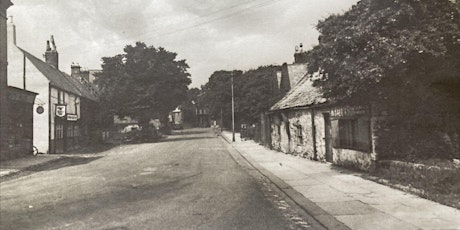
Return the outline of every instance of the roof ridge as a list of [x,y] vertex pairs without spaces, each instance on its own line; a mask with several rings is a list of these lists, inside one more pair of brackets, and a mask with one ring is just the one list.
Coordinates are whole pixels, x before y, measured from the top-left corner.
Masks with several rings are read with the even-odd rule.
[[92,100],[97,100],[97,96],[89,89],[85,90],[86,86],[80,82],[74,81],[73,77],[49,64],[40,59],[23,49],[18,46],[17,47],[45,77],[49,80],[52,85],[61,89],[85,98]]

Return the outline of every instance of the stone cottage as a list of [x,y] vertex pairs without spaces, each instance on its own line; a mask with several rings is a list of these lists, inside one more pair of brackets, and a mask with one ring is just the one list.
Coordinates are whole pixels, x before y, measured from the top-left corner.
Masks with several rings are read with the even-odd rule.
[[318,73],[313,76],[305,74],[297,83],[282,99],[272,106],[269,112],[271,143],[271,148],[287,153],[302,156],[310,159],[334,163],[340,165],[350,166],[364,170],[369,170],[373,165],[376,159],[376,155],[374,145],[374,132],[373,128],[375,119],[370,106],[366,106],[356,107],[333,105],[327,102],[317,88],[313,87],[313,79]]

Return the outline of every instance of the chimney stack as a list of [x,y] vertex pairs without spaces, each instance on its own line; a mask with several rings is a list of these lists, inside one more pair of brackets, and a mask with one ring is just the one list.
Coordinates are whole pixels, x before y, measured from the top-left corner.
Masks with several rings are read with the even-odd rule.
[[303,45],[301,42],[300,45],[295,47],[294,62],[295,63],[306,63],[307,61],[307,52],[303,50]]
[[81,75],[81,68],[79,64],[77,63],[72,63],[71,66],[71,77],[74,77],[76,79],[80,79]]
[[47,45],[45,53],[45,62],[51,65],[57,69],[59,69],[58,62],[59,64],[58,54],[54,40],[54,38],[52,34],[51,36],[51,40],[52,50],[50,46],[50,41],[47,41]]

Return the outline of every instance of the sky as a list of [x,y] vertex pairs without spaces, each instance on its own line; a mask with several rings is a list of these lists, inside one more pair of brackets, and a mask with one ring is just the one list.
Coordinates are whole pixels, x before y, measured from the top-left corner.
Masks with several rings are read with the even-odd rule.
[[163,47],[167,50],[178,54],[177,59],[185,59],[188,64],[192,80],[191,87],[198,87],[206,83],[213,72],[220,70],[250,70],[264,65],[293,63],[295,47],[302,43],[306,51],[317,44],[319,34],[315,27],[318,21],[326,18],[332,14],[340,14],[351,8],[358,0],[235,0],[229,1],[217,0],[56,0],[12,0],[14,5],[7,10],[8,15],[13,17],[13,21],[16,26],[17,42],[18,46],[41,58],[46,48],[46,42],[53,34],[59,54],[59,69],[70,74],[70,65],[74,62],[87,69],[101,69],[101,57],[109,57],[123,53],[123,48],[140,40],[150,46]]

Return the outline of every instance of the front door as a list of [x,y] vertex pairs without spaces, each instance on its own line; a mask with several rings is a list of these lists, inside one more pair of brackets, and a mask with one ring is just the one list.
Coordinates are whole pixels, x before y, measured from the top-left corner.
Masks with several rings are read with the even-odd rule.
[[326,161],[329,162],[333,162],[332,144],[331,125],[330,114],[328,113],[323,113],[323,116],[325,124],[325,138],[324,136],[325,143]]

